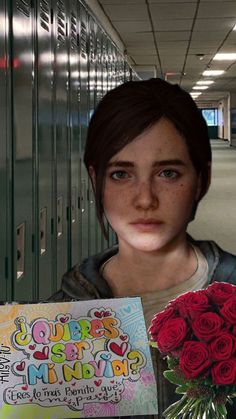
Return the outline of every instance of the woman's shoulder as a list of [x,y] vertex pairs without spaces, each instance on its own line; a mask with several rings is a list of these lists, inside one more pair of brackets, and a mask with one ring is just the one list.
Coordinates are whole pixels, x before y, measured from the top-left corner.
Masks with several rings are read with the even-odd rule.
[[236,284],[236,255],[231,253],[228,251],[221,248],[216,242],[209,240],[195,240],[189,236],[190,240],[199,248],[205,257],[208,263],[209,274],[209,278],[210,282],[216,281],[221,282],[228,282]]
[[61,285],[61,289],[51,296],[49,300],[52,301],[60,301],[83,300],[102,298],[111,298],[112,296],[110,288],[104,279],[100,274],[100,268],[105,261],[117,252],[117,245],[98,254],[90,256],[84,260],[81,264],[76,264],[63,275]]

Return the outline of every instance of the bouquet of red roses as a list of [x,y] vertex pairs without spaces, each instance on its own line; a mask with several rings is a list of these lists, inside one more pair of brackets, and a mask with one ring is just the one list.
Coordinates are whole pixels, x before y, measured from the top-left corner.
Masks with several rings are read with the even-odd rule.
[[232,398],[236,396],[236,286],[228,283],[215,282],[206,289],[193,292],[188,292],[171,301],[162,312],[156,314],[149,329],[151,337],[151,345],[157,347],[163,356],[167,356],[168,369],[164,374],[165,378],[177,385],[176,393],[183,394],[181,399],[167,408],[164,413],[165,417],[169,419],[191,418],[196,419],[222,419],[227,417],[226,402],[232,403]]

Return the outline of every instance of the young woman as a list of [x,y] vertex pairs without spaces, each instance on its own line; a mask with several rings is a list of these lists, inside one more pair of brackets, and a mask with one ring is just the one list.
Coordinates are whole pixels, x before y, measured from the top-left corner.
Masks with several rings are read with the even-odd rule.
[[[80,266],[76,266],[63,277],[61,290],[52,297],[55,301],[61,301],[129,296],[142,296],[145,318],[148,327],[153,314],[161,310],[172,299],[184,292],[205,287],[212,281],[236,282],[236,257],[220,249],[217,244],[211,241],[196,241],[185,232],[189,222],[194,219],[198,203],[206,193],[210,184],[211,162],[211,151],[206,124],[190,95],[177,85],[172,85],[160,79],[151,79],[147,81],[128,82],[111,91],[102,99],[93,115],[89,126],[84,160],[92,182],[96,200],[97,213],[103,232],[107,234],[104,223],[105,217],[117,235],[118,245],[98,255],[89,257]],[[163,410],[174,400],[174,392],[170,385],[162,379],[162,369],[167,369],[163,362],[158,362],[158,394],[161,419]]]

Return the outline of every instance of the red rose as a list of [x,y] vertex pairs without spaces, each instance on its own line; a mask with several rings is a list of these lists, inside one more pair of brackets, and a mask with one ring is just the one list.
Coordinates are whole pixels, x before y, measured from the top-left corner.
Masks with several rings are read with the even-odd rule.
[[190,341],[186,341],[184,345],[180,355],[180,368],[182,372],[183,372],[187,379],[192,379],[201,377],[211,365],[211,360],[209,351],[207,346],[205,342]]
[[226,360],[230,358],[231,358],[235,348],[235,339],[233,336],[226,332],[222,332],[218,337],[211,342],[209,346],[212,358],[212,360],[217,361]]
[[221,385],[236,384],[236,360],[231,358],[231,359],[218,362],[214,364],[211,371],[212,377],[212,383],[214,384]]
[[224,304],[232,295],[236,293],[236,286],[233,285],[228,283],[220,282],[216,282],[210,285],[209,285],[206,291],[211,301],[218,306]]
[[192,320],[193,319],[199,316],[199,314],[203,313],[204,312],[209,311],[210,307],[209,300],[205,290],[201,290],[193,292],[188,292],[182,295],[175,300],[170,303],[171,306],[178,310],[181,317],[188,318]]
[[188,326],[184,319],[177,317],[178,318],[171,319],[166,321],[164,327],[162,327],[157,337],[157,342],[158,348],[162,353],[166,354],[170,354],[177,350],[177,349],[181,347],[188,334],[189,330]]
[[220,310],[220,314],[224,317],[224,319],[228,321],[229,323],[234,325],[236,322],[236,295],[234,295],[228,299]]
[[198,339],[203,340],[207,342],[215,338],[221,329],[223,325],[223,321],[219,315],[215,313],[211,312],[205,312],[207,313],[202,313],[199,317],[194,320],[192,324],[192,328],[195,335]]
[[167,320],[176,317],[176,313],[174,309],[175,308],[169,307],[155,315],[155,316],[152,320],[151,325],[148,330],[148,331],[151,335],[151,338],[155,341],[156,341],[158,333],[160,332],[160,330]]

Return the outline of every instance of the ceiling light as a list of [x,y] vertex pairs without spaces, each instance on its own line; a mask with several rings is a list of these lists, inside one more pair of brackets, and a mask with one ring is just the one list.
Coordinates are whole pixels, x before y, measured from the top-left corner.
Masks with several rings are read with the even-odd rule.
[[218,53],[214,56],[213,60],[220,60],[218,61],[225,60],[236,60],[236,53]]
[[208,89],[209,86],[201,86],[197,85],[199,86],[194,86],[193,89],[196,90],[204,90]]
[[201,81],[197,81],[196,84],[199,85],[210,85],[214,83],[214,81],[210,80],[205,80]]
[[235,26],[234,25],[233,30],[236,30],[236,23]]
[[203,72],[202,75],[205,76],[217,76],[222,74],[226,71],[222,70],[207,70]]
[[192,92],[189,94],[193,97],[197,97],[203,93],[201,92]]

